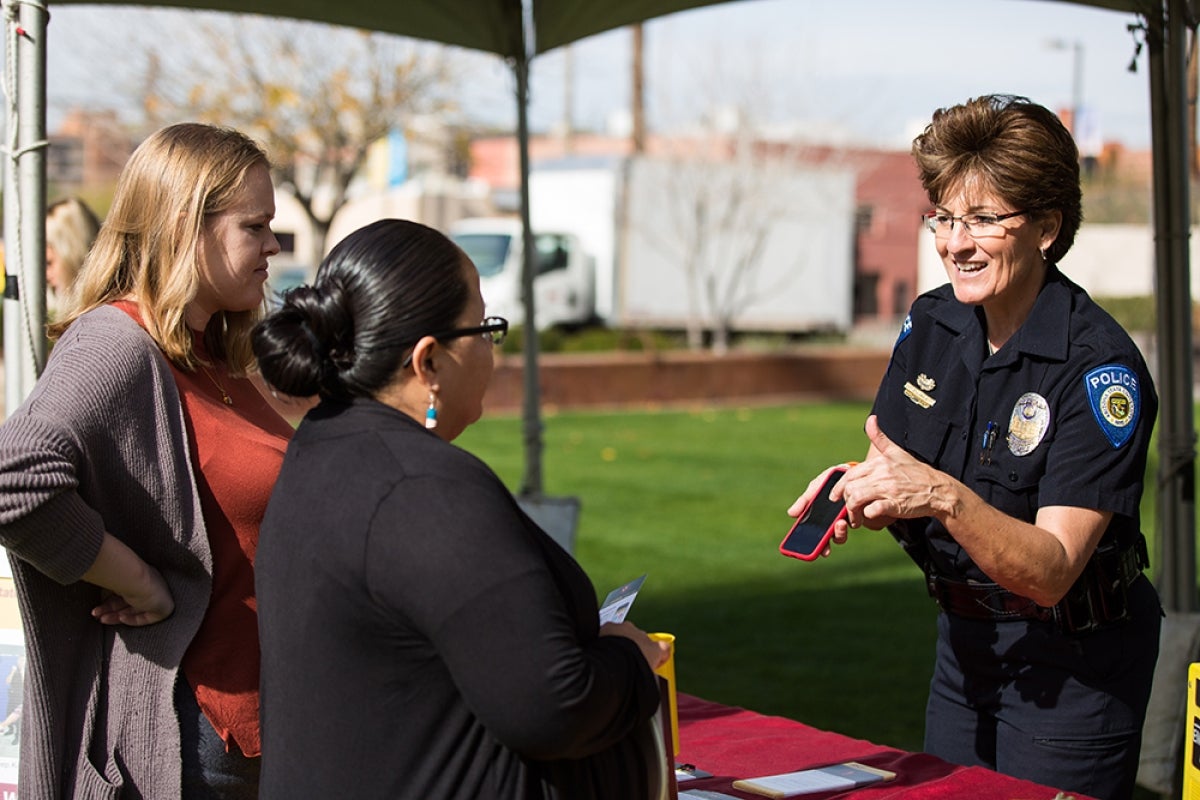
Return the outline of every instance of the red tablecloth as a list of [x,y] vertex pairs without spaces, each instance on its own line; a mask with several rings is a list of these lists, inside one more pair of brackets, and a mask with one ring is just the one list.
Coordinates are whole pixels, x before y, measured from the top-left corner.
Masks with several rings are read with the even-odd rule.
[[[977,767],[959,767],[927,754],[911,753],[811,727],[786,718],[767,716],[681,694],[677,695],[681,752],[676,760],[712,773],[714,777],[681,782],[678,790],[705,789],[753,800],[762,800],[761,796],[731,789],[733,780],[775,774],[851,760],[896,772],[896,780],[845,792],[806,795],[813,800],[851,797],[855,800],[902,798],[910,800],[1054,800],[1058,790]],[[1075,793],[1074,800],[1092,800]]]

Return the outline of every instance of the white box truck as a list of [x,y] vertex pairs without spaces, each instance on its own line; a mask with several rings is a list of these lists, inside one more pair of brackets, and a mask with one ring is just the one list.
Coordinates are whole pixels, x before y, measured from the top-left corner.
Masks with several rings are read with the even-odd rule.
[[721,316],[736,331],[848,331],[853,321],[855,174],[849,168],[824,168],[778,163],[750,165],[720,162],[689,162],[647,157],[535,165],[530,181],[530,213],[534,230],[570,231],[595,259],[595,307],[598,318],[614,326],[682,329],[697,321],[711,329]]
[[[534,282],[535,308],[538,330],[554,326],[579,326],[595,321],[594,288],[594,258],[584,250],[576,236],[567,232],[543,231],[534,235],[536,277]],[[487,314],[503,316],[513,324],[523,324],[524,318],[521,289],[523,241],[521,221],[517,217],[466,218],[450,226],[450,236],[472,260],[478,271]]]
[[[680,329],[697,326],[713,330],[724,324],[729,330],[799,332],[848,330],[852,324],[854,267],[855,175],[849,170],[794,166],[683,162],[649,158],[607,159],[536,165],[530,177],[530,210],[537,251],[536,308],[539,329],[556,324],[579,325],[593,320],[618,327]],[[449,233],[478,266],[487,311],[520,322],[521,226],[518,218],[478,218],[455,222]]]

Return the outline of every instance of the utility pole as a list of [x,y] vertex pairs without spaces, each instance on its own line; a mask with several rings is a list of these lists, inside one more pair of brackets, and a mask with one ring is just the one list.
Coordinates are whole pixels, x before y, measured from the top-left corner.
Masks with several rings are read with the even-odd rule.
[[562,126],[561,135],[564,155],[569,155],[573,153],[574,126],[573,122],[574,106],[574,47],[568,43],[564,48],[564,89]]
[[1195,48],[1197,43],[1195,29],[1189,32],[1189,40],[1187,69],[1188,139],[1190,159],[1190,171],[1193,179],[1200,179],[1200,147],[1198,147],[1197,126],[1197,108],[1200,97],[1200,69]]
[[632,147],[634,154],[642,154],[645,150],[645,102],[644,93],[645,85],[644,62],[644,32],[642,22],[632,24],[632,79],[631,102],[632,130]]
[[1073,58],[1071,105],[1070,112],[1071,120],[1069,129],[1078,142],[1080,131],[1080,115],[1083,105],[1083,76],[1084,46],[1082,42],[1078,40],[1070,41],[1062,39],[1051,39],[1046,44],[1048,48],[1056,50],[1073,50]]

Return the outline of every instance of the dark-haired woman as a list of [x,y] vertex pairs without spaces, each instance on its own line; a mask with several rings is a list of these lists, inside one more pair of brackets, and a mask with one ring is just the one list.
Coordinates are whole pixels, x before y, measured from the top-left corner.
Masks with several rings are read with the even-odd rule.
[[357,798],[629,799],[649,797],[661,763],[652,755],[650,720],[659,702],[653,671],[667,653],[630,623],[599,627],[595,590],[577,563],[527,517],[492,471],[450,442],[479,417],[493,365],[493,346],[508,330],[505,320],[486,317],[476,271],[467,256],[443,235],[417,223],[386,219],[354,232],[335,247],[319,269],[314,286],[297,288],[256,330],[253,344],[266,382],[292,396],[320,395],[321,403],[306,415],[289,447],[262,529],[256,574],[263,652],[264,798],[322,798],[352,794]]
[[936,660],[926,717],[925,749],[955,763],[982,766],[1070,791],[1108,799],[1131,797],[1159,639],[1161,611],[1156,592],[1142,571],[1147,561],[1138,510],[1157,401],[1147,365],[1126,332],[1056,267],[1072,244],[1082,218],[1078,155],[1072,136],[1052,112],[1023,98],[991,95],[938,111],[912,148],[932,209],[924,218],[950,282],[918,298],[905,321],[866,427],[870,443],[867,459],[849,470],[832,495],[845,497],[849,515],[834,538],[845,542],[847,527],[892,528],[925,573],[926,584],[940,608]]

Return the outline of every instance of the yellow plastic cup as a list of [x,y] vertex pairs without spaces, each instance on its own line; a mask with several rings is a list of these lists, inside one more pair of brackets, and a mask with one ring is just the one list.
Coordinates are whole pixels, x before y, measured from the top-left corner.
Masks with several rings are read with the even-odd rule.
[[655,669],[655,673],[666,680],[668,685],[668,700],[672,740],[673,754],[678,755],[680,750],[675,668],[674,660],[675,654],[675,635],[667,633],[648,633],[649,639],[656,641],[663,641],[669,643],[669,655],[665,662]]

